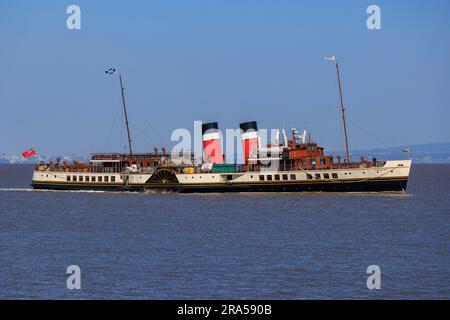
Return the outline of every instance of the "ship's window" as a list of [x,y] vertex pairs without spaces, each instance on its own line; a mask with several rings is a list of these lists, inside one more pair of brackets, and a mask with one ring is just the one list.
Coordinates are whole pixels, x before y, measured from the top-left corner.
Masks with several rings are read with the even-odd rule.
[[321,175],[319,174],[315,174],[315,179],[321,179]]
[[278,180],[276,181],[280,180],[280,176],[281,175],[277,174],[274,176],[275,180]]
[[227,181],[232,180],[232,175],[227,175],[227,180],[229,180]]
[[90,179],[89,176],[85,176],[85,181],[88,182],[89,182]]
[[253,179],[253,175],[251,175],[250,178]]
[[95,182],[96,181],[96,177],[94,176],[92,176],[91,179],[92,182]]
[[259,179],[260,181],[264,181],[264,175],[259,175]]
[[290,177],[291,180],[296,180],[296,175],[295,174],[291,174]]
[[287,174],[283,174],[282,177],[283,180],[288,180],[288,175]]
[[77,176],[73,176],[72,179],[72,181],[77,181]]
[[108,176],[104,176],[104,181],[107,182],[109,181],[109,177]]
[[330,179],[329,173],[324,173],[324,179]]
[[102,182],[102,176],[99,176],[98,178],[98,182]]
[[332,173],[332,177],[333,179],[337,179],[338,178],[338,174],[336,173]]
[[79,181],[82,182],[83,180],[83,176],[79,176]]
[[111,182],[115,182],[115,176],[111,176]]
[[267,180],[270,181],[272,180],[272,175],[267,175]]
[[312,175],[311,174],[307,174],[307,179],[312,179]]
[[403,167],[405,165],[401,164],[398,164],[398,166]]
[[67,181],[71,181],[71,176],[67,175],[69,176],[66,177]]

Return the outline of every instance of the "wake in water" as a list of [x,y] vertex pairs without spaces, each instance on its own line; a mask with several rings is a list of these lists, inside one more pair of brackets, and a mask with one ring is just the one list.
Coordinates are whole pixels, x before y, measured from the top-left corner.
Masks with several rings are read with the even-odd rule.
[[[0,192],[58,192],[79,193],[108,193],[107,191],[95,190],[56,190],[44,189],[24,188],[0,188]],[[108,192],[111,193],[113,192]]]
[[176,192],[163,190],[155,190],[147,189],[142,192],[130,191],[114,191],[92,190],[67,190],[45,189],[23,188],[0,188],[0,192],[39,192],[62,193],[93,193],[98,194],[96,193],[105,194],[129,194],[144,195],[149,194],[147,195],[154,194],[177,194]]
[[143,189],[145,190],[141,192],[137,192],[135,193],[146,194],[181,194],[175,191],[167,190],[147,189]]
[[185,194],[172,191],[147,189],[142,192],[128,191],[113,191],[91,190],[59,190],[45,189],[23,188],[0,188],[0,192],[39,192],[62,193],[78,193],[111,194],[134,194],[138,195],[167,194],[205,196],[209,197],[214,196],[218,196],[231,195],[251,197],[265,197],[269,196],[273,197],[275,195],[280,197],[299,196],[373,196],[408,197],[412,194],[405,192],[328,192],[285,192],[281,193],[273,192],[248,192],[226,193],[192,193]]
[[19,192],[23,192],[34,191],[34,189],[32,188],[0,188],[0,192],[12,191],[15,192],[15,191]]

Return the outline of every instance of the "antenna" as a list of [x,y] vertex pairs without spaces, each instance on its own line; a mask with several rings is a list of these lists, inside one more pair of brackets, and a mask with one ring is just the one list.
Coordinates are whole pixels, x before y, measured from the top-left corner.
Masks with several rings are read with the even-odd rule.
[[286,147],[288,147],[288,141],[285,129],[282,129],[283,141],[284,147],[288,148]]

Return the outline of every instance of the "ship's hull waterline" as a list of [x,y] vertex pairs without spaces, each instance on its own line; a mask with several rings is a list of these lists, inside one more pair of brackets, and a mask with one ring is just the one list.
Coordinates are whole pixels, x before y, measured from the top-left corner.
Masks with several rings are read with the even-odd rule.
[[[354,169],[325,171],[321,170],[281,172],[277,171],[267,172],[227,173],[215,174],[211,173],[201,174],[175,174],[171,177],[167,176],[162,180],[155,180],[153,174],[133,174],[128,176],[126,180],[122,180],[124,176],[119,174],[115,175],[113,183],[109,177],[109,182],[64,181],[64,173],[41,172],[36,171],[33,178],[32,186],[37,189],[70,190],[132,191],[139,192],[144,192],[148,190],[188,193],[260,192],[371,192],[394,191],[406,191],[411,162],[410,160],[388,161],[386,166],[368,169]],[[339,178],[324,178],[334,176]],[[67,175],[76,175],[74,172]],[[98,181],[98,177],[94,180]]]
[[402,179],[386,179],[359,181],[339,182],[325,182],[265,184],[229,184],[225,185],[215,184],[193,185],[168,184],[127,186],[105,185],[90,185],[55,183],[45,183],[33,182],[32,187],[36,189],[59,190],[81,190],[104,191],[124,191],[143,192],[150,190],[165,192],[170,191],[184,193],[215,193],[238,192],[372,192],[395,191],[405,191],[407,186],[407,178]]

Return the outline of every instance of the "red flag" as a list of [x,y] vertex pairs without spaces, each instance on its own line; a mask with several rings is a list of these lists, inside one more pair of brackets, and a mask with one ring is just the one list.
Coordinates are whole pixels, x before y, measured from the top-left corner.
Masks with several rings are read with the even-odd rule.
[[34,148],[34,147],[30,149],[26,151],[25,151],[22,153],[23,157],[27,158],[33,156],[37,155],[36,154],[36,152]]

